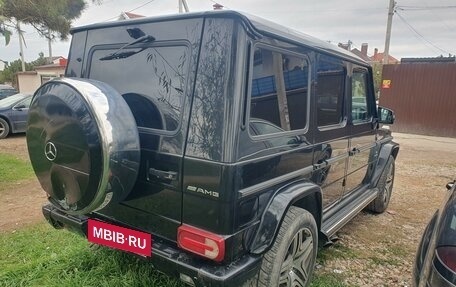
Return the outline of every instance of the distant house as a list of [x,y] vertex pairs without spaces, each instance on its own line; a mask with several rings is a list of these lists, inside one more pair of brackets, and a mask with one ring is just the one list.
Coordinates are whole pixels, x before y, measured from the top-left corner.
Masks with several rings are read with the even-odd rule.
[[[374,49],[374,55],[369,57],[368,52],[368,43],[362,43],[361,48],[361,50],[360,50],[356,48],[351,49],[352,42],[348,40],[348,43],[339,43],[338,45],[339,47],[349,51],[361,58],[367,62],[372,64],[375,63],[383,63],[384,53],[379,53],[377,48]],[[390,55],[389,56],[389,64],[398,64],[401,62],[398,60],[394,57]]]
[[24,93],[34,93],[38,87],[50,80],[57,77],[63,77],[66,69],[67,61],[64,57],[58,56],[60,57],[53,57],[51,64],[44,65],[35,67],[35,71],[18,72],[16,76],[17,76],[17,83],[19,92]]
[[121,12],[120,17],[119,15],[118,20],[126,20],[130,19],[141,18],[146,17],[142,15],[136,14],[129,12]]
[[[371,60],[372,61],[370,62],[383,64],[384,58],[384,53],[379,53],[377,48],[375,48],[374,51],[374,55],[370,57]],[[400,62],[399,60],[394,57],[390,55],[388,55],[388,64],[399,64]]]

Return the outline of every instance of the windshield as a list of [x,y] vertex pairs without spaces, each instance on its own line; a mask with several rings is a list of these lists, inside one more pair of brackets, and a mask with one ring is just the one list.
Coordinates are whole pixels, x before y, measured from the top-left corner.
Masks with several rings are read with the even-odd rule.
[[25,95],[21,94],[17,94],[13,95],[4,99],[0,100],[0,108],[3,108],[8,107],[14,104],[19,101],[25,97]]

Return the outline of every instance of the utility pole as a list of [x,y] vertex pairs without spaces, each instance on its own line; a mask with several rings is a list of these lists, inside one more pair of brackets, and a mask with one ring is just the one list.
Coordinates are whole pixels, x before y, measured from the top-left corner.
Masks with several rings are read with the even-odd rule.
[[183,13],[185,9],[185,12],[189,12],[189,10],[186,0],[178,0],[179,9],[179,13]]
[[384,55],[383,64],[388,64],[389,62],[389,51],[391,34],[392,22],[393,17],[394,13],[394,9],[396,4],[395,0],[390,0],[389,7],[388,15],[387,28],[386,34],[385,45]]
[[49,60],[48,58],[49,64],[52,64],[52,54],[51,39],[51,32],[49,28],[48,30],[48,40],[49,56]]
[[16,26],[19,38],[20,53],[22,68],[22,72],[25,72],[26,69],[25,68],[24,51],[23,46],[23,39],[22,30],[21,30],[19,21],[17,21]]

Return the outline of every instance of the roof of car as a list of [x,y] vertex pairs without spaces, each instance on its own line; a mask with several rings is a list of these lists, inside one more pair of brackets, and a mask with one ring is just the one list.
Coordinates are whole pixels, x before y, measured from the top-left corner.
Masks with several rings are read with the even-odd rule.
[[1,84],[0,84],[0,89],[13,89],[15,88],[9,85]]
[[241,12],[230,10],[219,10],[215,11],[210,11],[178,14],[162,16],[148,17],[122,21],[106,22],[77,27],[72,29],[71,33],[87,30],[113,27],[118,26],[123,26],[133,24],[139,24],[151,22],[157,22],[182,19],[209,17],[224,17],[237,18],[243,21],[251,32],[276,37],[286,41],[290,41],[299,44],[305,45],[314,49],[331,54],[335,54],[338,56],[363,65],[367,65],[367,63],[359,57],[352,53],[327,42],[318,39],[308,35],[256,16]]

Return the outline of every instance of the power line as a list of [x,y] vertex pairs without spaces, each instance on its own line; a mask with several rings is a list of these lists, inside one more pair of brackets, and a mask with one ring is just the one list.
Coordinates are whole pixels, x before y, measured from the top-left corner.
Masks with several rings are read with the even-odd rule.
[[440,6],[416,6],[398,5],[400,6],[396,6],[396,9],[404,11],[409,10],[417,11],[422,10],[433,10],[448,9],[452,9],[456,8],[456,5]]
[[450,54],[449,52],[439,47],[430,41],[428,40],[411,25],[397,10],[395,13],[406,25],[411,31],[415,33],[417,37],[430,45],[436,49],[446,54]]

